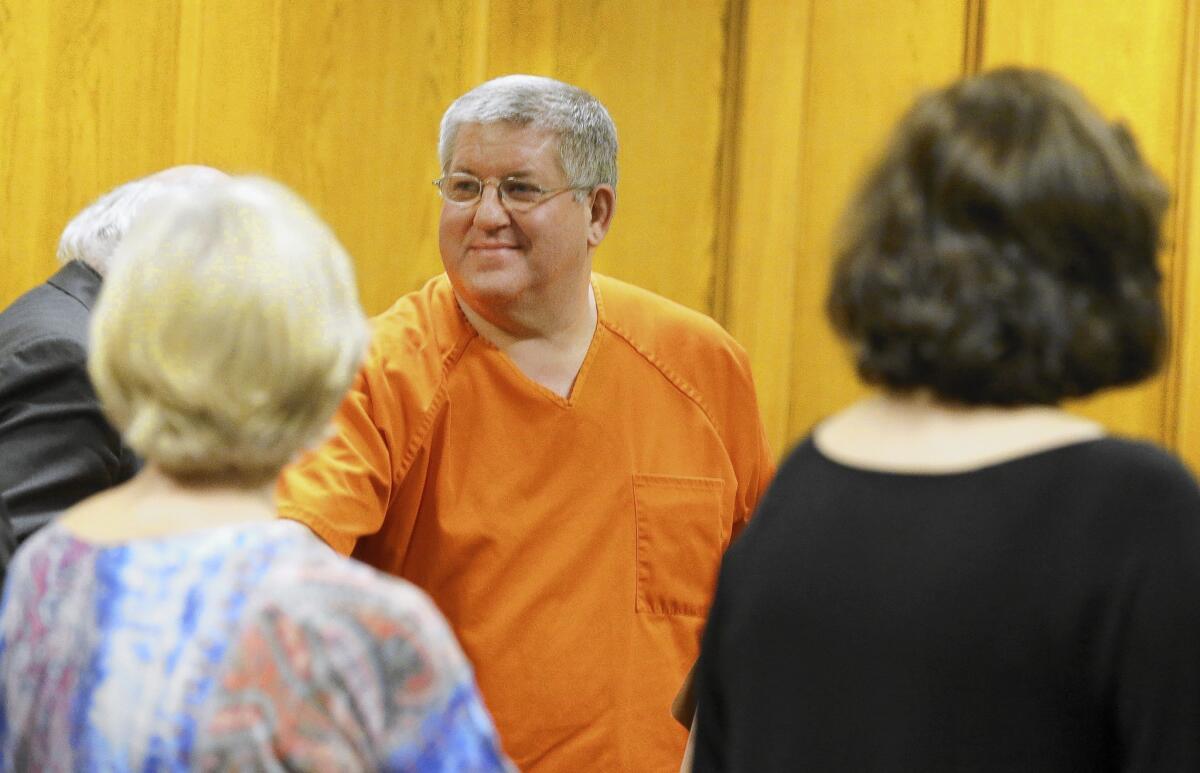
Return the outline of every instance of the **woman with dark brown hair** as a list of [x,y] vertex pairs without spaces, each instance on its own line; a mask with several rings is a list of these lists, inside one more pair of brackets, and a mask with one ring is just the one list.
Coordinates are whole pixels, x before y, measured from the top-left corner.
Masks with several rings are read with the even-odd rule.
[[1059,402],[1150,377],[1163,358],[1165,333],[1155,261],[1167,194],[1123,127],[1106,122],[1073,87],[1044,72],[1008,68],[961,81],[917,101],[846,214],[827,308],[833,325],[849,344],[860,375],[880,393],[823,421],[791,454],[741,539],[727,552],[697,671],[696,770],[965,771],[1200,771],[1200,488],[1178,460],[1152,445],[1107,435],[1100,425],[1060,410]]

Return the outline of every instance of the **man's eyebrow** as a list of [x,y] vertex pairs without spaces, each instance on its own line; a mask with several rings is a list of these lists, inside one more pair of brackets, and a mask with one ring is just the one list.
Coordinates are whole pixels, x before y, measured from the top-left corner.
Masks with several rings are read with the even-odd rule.
[[[516,178],[525,179],[537,176],[534,171],[526,169],[519,169],[502,175],[499,179]],[[473,168],[466,166],[452,166],[449,171],[451,173],[465,173],[470,174],[476,177],[483,178]]]

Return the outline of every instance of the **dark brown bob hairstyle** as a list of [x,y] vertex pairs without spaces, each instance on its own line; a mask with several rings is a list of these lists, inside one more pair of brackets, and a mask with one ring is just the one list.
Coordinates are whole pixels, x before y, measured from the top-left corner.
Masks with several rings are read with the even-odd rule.
[[844,217],[827,309],[834,328],[851,344],[861,378],[899,394],[922,389],[949,403],[973,405],[1051,404],[1150,376],[1159,365],[1166,343],[1156,258],[1167,197],[1164,185],[1142,159],[1128,130],[1108,122],[1070,85],[1046,72],[1008,68],[969,78],[920,98],[900,122],[883,157],[872,170]]

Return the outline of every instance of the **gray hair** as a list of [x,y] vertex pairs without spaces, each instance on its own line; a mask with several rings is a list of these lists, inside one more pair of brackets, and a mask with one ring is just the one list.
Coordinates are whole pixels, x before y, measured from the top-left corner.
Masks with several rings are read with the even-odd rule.
[[224,173],[206,166],[186,165],[167,169],[121,185],[103,195],[76,215],[66,226],[60,238],[57,250],[57,258],[63,265],[75,259],[90,266],[102,276],[108,274],[114,252],[136,217],[148,202],[172,193],[186,193],[227,178]]
[[502,122],[554,131],[559,136],[559,150],[562,167],[571,185],[589,189],[601,184],[617,186],[617,136],[614,122],[600,101],[584,90],[551,78],[527,75],[508,75],[485,82],[460,97],[450,105],[442,119],[439,140],[439,154],[443,173],[448,170],[460,126],[469,123],[488,124]]

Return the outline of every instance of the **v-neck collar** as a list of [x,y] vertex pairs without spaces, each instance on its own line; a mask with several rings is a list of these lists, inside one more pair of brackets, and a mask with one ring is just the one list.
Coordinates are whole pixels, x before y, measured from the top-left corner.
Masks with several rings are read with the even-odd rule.
[[517,381],[546,399],[564,408],[572,408],[578,401],[581,394],[592,363],[599,348],[602,328],[607,326],[607,318],[600,289],[594,273],[588,278],[596,306],[596,320],[588,348],[573,381],[569,394],[565,397],[528,376],[504,351],[472,325],[455,293],[454,301],[460,320],[482,344],[494,352],[500,360],[514,375]]

